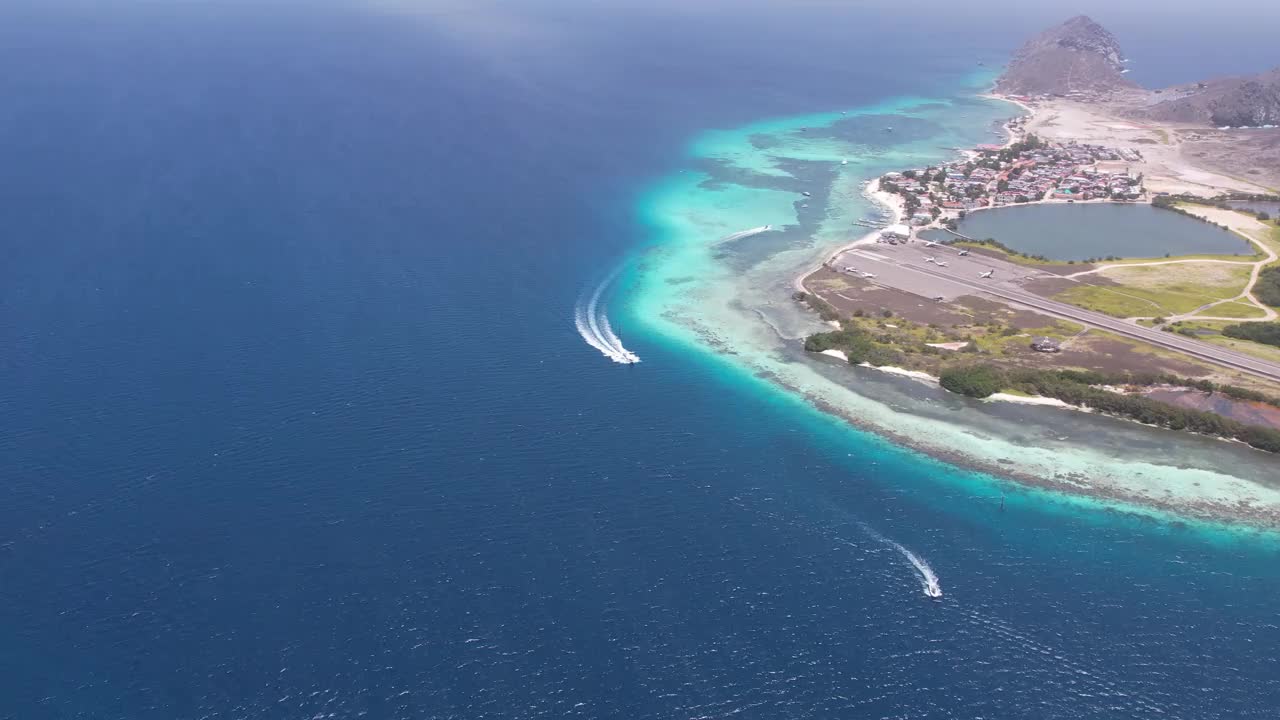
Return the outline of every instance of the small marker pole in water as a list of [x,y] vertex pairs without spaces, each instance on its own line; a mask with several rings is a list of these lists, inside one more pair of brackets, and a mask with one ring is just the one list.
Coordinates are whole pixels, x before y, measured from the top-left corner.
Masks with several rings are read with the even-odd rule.
[[1000,512],[1003,512],[1005,508],[1005,493],[1002,492],[1002,494],[1000,504],[1000,509],[999,507]]

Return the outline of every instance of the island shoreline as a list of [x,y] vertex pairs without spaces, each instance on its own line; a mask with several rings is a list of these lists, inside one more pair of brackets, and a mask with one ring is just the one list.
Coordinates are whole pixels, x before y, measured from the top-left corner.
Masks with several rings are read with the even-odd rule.
[[1266,511],[1234,505],[1229,512],[1221,504],[1208,502],[1162,501],[1145,494],[1123,492],[1115,485],[1095,485],[1086,477],[1047,478],[1036,474],[1020,472],[998,462],[985,461],[955,450],[948,450],[924,443],[911,436],[881,425],[867,422],[827,400],[772,377],[778,385],[824,414],[843,421],[857,430],[871,434],[893,445],[946,464],[985,475],[1000,483],[1009,483],[1021,488],[1048,492],[1068,497],[1081,496],[1111,504],[1111,509],[1135,516],[1152,517],[1147,511],[1155,511],[1163,521],[1191,520],[1280,534],[1280,510]]
[[[1165,501],[1136,491],[1126,492],[1117,483],[1097,484],[1090,477],[1050,478],[1015,470],[1000,462],[981,459],[959,451],[937,447],[886,426],[861,420],[854,414],[819,396],[775,379],[783,387],[824,413],[843,420],[854,427],[936,460],[990,476],[997,481],[1070,496],[1082,496],[1110,503],[1118,503],[1134,514],[1148,509],[1177,518],[1185,518],[1269,531],[1280,531],[1280,509],[1270,511],[1234,505],[1229,510],[1220,503],[1180,500]],[[821,262],[808,268],[793,279],[792,285],[797,293],[810,293],[805,282],[846,250],[876,244],[880,230],[875,230],[825,253]],[[866,181],[863,195],[888,211],[894,224],[901,223],[905,215],[904,203],[895,195],[880,189],[880,179]],[[1091,409],[1072,405],[1052,398],[1038,397],[1022,398],[1002,393],[994,401],[1096,414]],[[941,389],[939,378],[927,373],[862,364],[886,374],[925,382]],[[988,90],[977,97],[1010,104],[1024,110],[1027,124],[1036,118],[1038,108]],[[1003,147],[1011,147],[1027,134],[1013,130],[1010,125],[1015,116],[1003,124],[1007,136]],[[1126,204],[1133,202],[1098,198],[1088,202]],[[1106,416],[1110,419],[1151,427],[1135,420]],[[1040,199],[1032,203],[1063,203],[1067,201]],[[1244,443],[1223,438],[1211,438],[1246,447]],[[974,151],[961,149],[959,154],[968,158]]]

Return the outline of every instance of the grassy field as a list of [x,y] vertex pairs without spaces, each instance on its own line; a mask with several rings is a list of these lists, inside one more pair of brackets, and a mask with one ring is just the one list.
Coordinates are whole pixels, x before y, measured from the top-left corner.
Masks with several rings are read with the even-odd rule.
[[1187,313],[1207,304],[1239,295],[1247,284],[1250,270],[1247,266],[1215,264],[1180,264],[1109,268],[1097,274],[1101,278],[1117,284],[1113,285],[1094,285],[1081,283],[1055,295],[1056,299],[1118,317],[1153,317]]
[[[1255,262],[1266,258],[1255,246],[1245,244],[1242,237],[1240,254],[1201,254],[1155,257],[1135,257],[1101,261],[1095,264],[1109,265],[1139,264],[1162,260],[1219,260],[1244,263]],[[1078,265],[1087,266],[1091,264],[1082,261],[1046,260],[1034,259],[1018,254],[1012,254],[1002,249],[974,242],[955,241],[947,244],[954,247],[966,247],[980,249],[997,255],[1007,261],[1026,266],[1061,266],[1066,267]],[[1280,237],[1275,242],[1280,246]],[[1280,247],[1276,250],[1280,254]]]
[[[941,367],[956,361],[968,361],[974,351],[988,357],[1004,357],[1012,355],[1024,355],[1033,337],[1045,336],[1066,341],[1084,328],[1073,323],[1061,321],[1042,327],[1020,329],[1001,322],[946,327],[926,325],[897,316],[886,317],[877,314],[850,318],[846,322],[867,331],[877,342],[891,346],[905,354],[903,366],[913,369],[923,369],[935,372]],[[966,351],[952,351],[929,348],[928,343],[943,343],[966,341],[972,346]]]
[[948,243],[949,246],[975,249],[979,249],[997,256],[1006,261],[1021,265],[1037,267],[1042,266],[1066,266],[1078,264],[1071,261],[1034,259],[1017,253],[1011,253],[1004,249],[977,242],[959,240]]
[[1233,301],[1212,307],[1203,314],[1218,317],[1249,319],[1261,319],[1265,317],[1264,311],[1252,304],[1240,301]]
[[1255,245],[1245,245],[1242,238],[1241,248],[1242,252],[1238,254],[1197,254],[1143,258],[1135,257],[1101,262],[1100,265],[1115,265],[1140,264],[1163,260],[1219,260],[1231,262],[1248,263],[1256,262],[1265,259],[1266,255],[1257,250]]
[[1224,336],[1219,334],[1224,327],[1233,323],[1229,321],[1202,321],[1191,320],[1177,323],[1175,328],[1193,331],[1202,331],[1195,335],[1198,339],[1262,359],[1280,363],[1280,348]]
[[[1070,288],[1054,295],[1054,299],[1120,318],[1139,317],[1156,317],[1177,312],[1166,308],[1164,304],[1141,293],[1131,292],[1125,289],[1082,284]],[[1199,305],[1191,305],[1192,309]]]

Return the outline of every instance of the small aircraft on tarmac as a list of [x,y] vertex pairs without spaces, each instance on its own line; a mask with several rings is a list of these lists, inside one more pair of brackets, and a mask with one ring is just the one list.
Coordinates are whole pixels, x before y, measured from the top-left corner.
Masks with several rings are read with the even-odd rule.
[[979,274],[980,279],[987,279],[992,277],[994,273],[994,268],[993,268],[985,272]]
[[924,258],[924,261],[928,263],[936,263],[936,257],[932,256],[928,256]]
[[925,244],[925,248],[936,247],[940,244],[935,241],[927,241]]
[[945,261],[936,261],[935,264],[939,267],[948,267],[948,263]]
[[961,257],[969,256],[970,252],[968,249],[967,249],[963,249],[957,254]]
[[877,277],[876,274],[864,271],[860,273],[862,278],[867,279],[872,279]]

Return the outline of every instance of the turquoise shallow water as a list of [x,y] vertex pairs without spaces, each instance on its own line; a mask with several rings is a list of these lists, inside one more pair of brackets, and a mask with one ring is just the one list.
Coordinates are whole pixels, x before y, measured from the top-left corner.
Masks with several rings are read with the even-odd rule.
[[[1199,472],[1248,461],[1192,438],[1171,446],[1143,429],[1017,407],[978,407],[922,386],[803,358],[786,339],[813,327],[787,300],[789,277],[866,211],[858,171],[839,172],[836,157],[868,170],[984,138],[995,107],[973,99],[962,75],[981,57],[991,66],[1019,38],[996,18],[920,14],[913,22],[932,39],[885,71],[873,61],[898,45],[903,18],[856,3],[654,3],[433,3],[357,0],[185,3],[12,0],[0,4],[1,196],[9,199],[0,283],[0,480],[0,717],[28,719],[683,718],[1271,718],[1279,702],[1276,549],[1264,540],[1029,490],[927,458],[819,411],[799,393],[840,403],[855,418],[1004,453],[1042,446],[1069,463],[1085,440],[1108,460],[1138,451]],[[572,310],[627,258],[606,302],[616,332],[645,362],[622,366],[581,340]],[[777,233],[718,244],[719,234],[768,221],[788,225]],[[737,142],[752,137],[801,157],[765,162]],[[926,597],[926,565],[943,595]]]
[[[1069,495],[1101,495],[1136,512],[1162,517],[1229,517],[1243,504],[1273,517],[1280,504],[1271,458],[1261,453],[1173,433],[1146,430],[1104,419],[1083,419],[1055,409],[970,410],[969,415],[939,410],[950,401],[867,381],[864,374],[800,356],[797,341],[824,326],[790,300],[793,279],[834,249],[869,232],[857,222],[883,212],[863,193],[866,182],[888,170],[936,163],[978,143],[990,141],[1013,107],[977,96],[990,76],[976,73],[959,82],[954,97],[902,97],[859,108],[759,121],[738,128],[707,130],[688,144],[686,168],[655,184],[642,199],[640,214],[655,239],[633,262],[625,299],[631,319],[658,335],[693,350],[717,353],[734,369],[772,380],[776,390],[796,393],[855,422],[938,454],[981,467],[1006,466]],[[969,222],[1017,220],[1027,214],[1077,214],[1093,222],[1056,222],[1053,232],[1024,232],[1020,235],[1035,251],[1085,257],[1117,244],[1116,233],[1150,250],[1221,252],[1244,244],[1226,231],[1145,206],[1055,205],[976,213]],[[766,226],[771,230],[743,238],[740,232]],[[1097,504],[1077,497],[1069,501],[1078,507]]]

